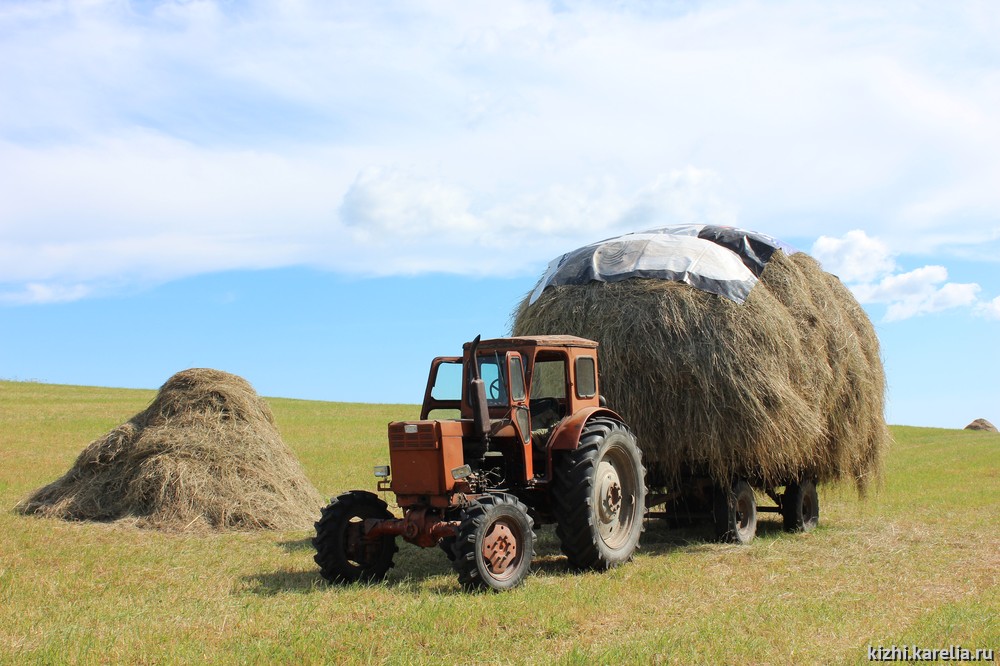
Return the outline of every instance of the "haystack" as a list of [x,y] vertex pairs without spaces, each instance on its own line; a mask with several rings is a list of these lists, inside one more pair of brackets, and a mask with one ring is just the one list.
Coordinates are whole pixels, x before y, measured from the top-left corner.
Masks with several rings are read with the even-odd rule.
[[775,249],[743,303],[674,280],[635,278],[551,286],[526,297],[514,314],[513,334],[571,334],[599,341],[600,390],[634,430],[648,469],[650,486],[667,488],[688,474],[706,474],[721,482],[739,475],[760,486],[772,487],[805,478],[827,481],[850,478],[861,493],[879,476],[889,437],[883,414],[885,381],[876,334],[867,315],[837,277],[824,272],[810,256]]
[[979,418],[967,425],[964,429],[991,432],[995,433],[999,431],[991,422],[985,419]]
[[213,369],[191,369],[177,373],[166,382],[148,408],[86,447],[66,475],[28,496],[16,507],[20,512],[73,520],[130,521],[143,527],[169,529],[208,527],[219,529],[294,529],[310,527],[323,501],[280,436],[269,407],[243,378]]

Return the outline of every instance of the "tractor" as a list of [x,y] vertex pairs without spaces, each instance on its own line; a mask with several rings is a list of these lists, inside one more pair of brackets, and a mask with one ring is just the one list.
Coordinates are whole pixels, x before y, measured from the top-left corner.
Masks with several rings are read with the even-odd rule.
[[322,577],[331,583],[374,582],[382,580],[393,565],[397,536],[422,548],[439,547],[447,555],[465,590],[507,590],[523,583],[534,557],[535,527],[554,522],[561,549],[573,568],[595,570],[609,569],[631,560],[643,528],[646,492],[641,454],[632,433],[620,416],[608,408],[599,391],[597,342],[573,336],[532,336],[479,340],[464,344],[462,357],[438,357],[432,361],[419,420],[391,422],[388,426],[389,465],[375,467],[378,492],[392,492],[403,517],[392,515],[386,502],[374,493],[357,489],[337,496],[322,511],[313,540]]

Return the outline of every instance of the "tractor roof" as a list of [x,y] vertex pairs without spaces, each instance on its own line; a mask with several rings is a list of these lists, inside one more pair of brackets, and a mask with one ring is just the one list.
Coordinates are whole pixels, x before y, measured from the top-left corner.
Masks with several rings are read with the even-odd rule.
[[[541,335],[537,336],[523,336],[482,340],[479,348],[508,349],[530,347],[563,347],[598,348],[598,342],[589,339],[568,335]],[[465,343],[464,349],[468,349],[471,343]]]

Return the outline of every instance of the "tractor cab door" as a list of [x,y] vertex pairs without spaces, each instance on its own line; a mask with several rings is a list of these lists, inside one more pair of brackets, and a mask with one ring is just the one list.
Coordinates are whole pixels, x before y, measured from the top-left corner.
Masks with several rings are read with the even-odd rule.
[[427,420],[433,411],[445,410],[443,414],[436,414],[436,418],[461,418],[461,404],[464,381],[462,357],[437,357],[432,361],[422,407],[420,419]]
[[567,389],[570,383],[568,358],[564,350],[543,350],[538,352],[532,366],[530,400],[530,404],[533,426],[536,430],[551,429],[569,412],[571,407]]
[[533,475],[533,466],[531,446],[531,421],[522,356],[518,351],[508,351],[506,355],[506,366],[509,383],[509,390],[511,414],[511,420],[517,434],[521,461],[523,466],[524,480],[530,479]]
[[512,420],[517,430],[522,443],[529,442],[531,429],[529,408],[521,354],[517,352],[507,352],[507,361],[508,375],[510,382],[510,392],[512,415]]

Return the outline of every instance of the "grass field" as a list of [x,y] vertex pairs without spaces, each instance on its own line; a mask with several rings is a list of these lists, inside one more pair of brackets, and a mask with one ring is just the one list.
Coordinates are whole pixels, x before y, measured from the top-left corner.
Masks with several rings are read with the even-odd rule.
[[[804,535],[787,535],[765,515],[756,540],[746,547],[712,544],[703,530],[672,531],[650,522],[635,562],[603,575],[568,571],[550,526],[542,528],[534,571],[522,588],[508,594],[462,594],[446,559],[437,549],[421,550],[403,543],[387,582],[373,587],[330,588],[320,582],[307,532],[199,534],[161,533],[108,524],[74,523],[20,516],[10,510],[23,495],[63,474],[86,444],[146,407],[154,392],[0,382],[0,663],[229,663],[233,662],[378,663],[867,663],[869,646],[1000,648],[1000,434],[897,427],[882,491],[862,502],[847,488],[821,487],[821,528]],[[417,415],[414,406],[339,404],[270,399],[279,428],[313,482],[327,496],[353,488],[373,489],[372,465],[385,461],[385,423]]]

